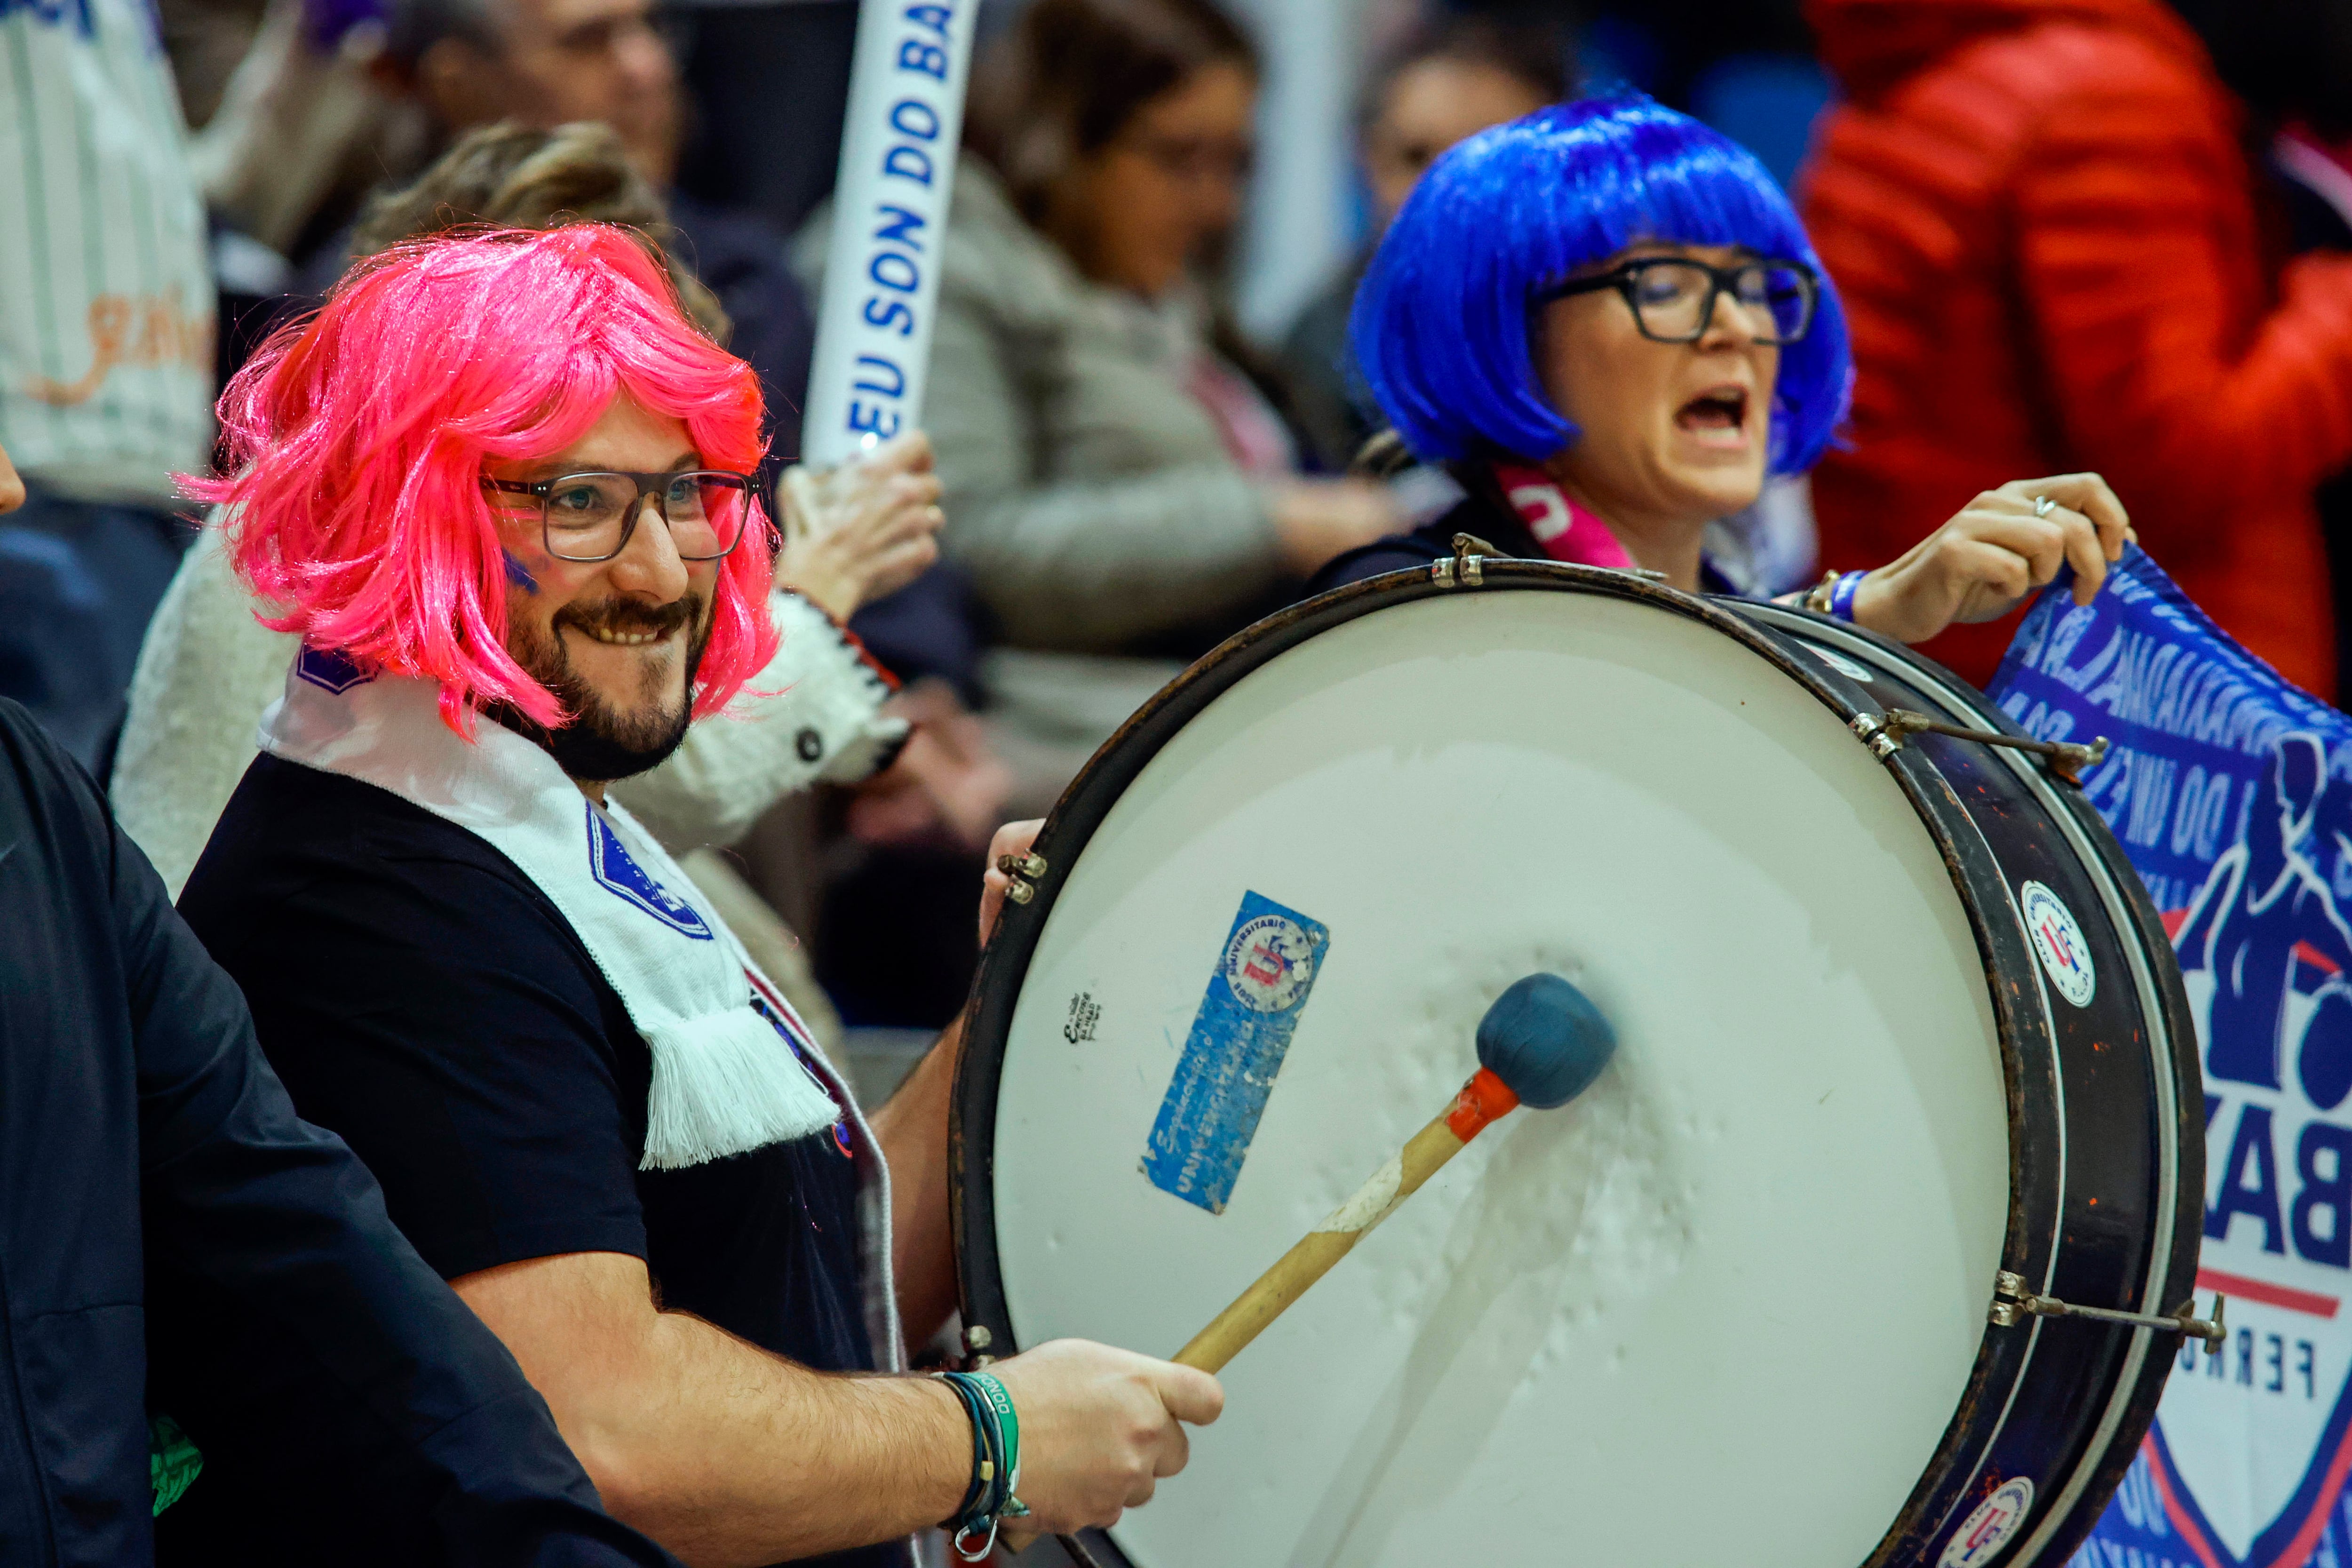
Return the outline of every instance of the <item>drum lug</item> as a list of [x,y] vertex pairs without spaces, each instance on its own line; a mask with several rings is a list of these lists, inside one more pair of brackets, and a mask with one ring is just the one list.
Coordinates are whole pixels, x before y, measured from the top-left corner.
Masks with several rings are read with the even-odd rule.
[[1495,546],[1477,536],[1465,532],[1455,532],[1452,540],[1453,555],[1433,563],[1432,580],[1443,586],[1465,585],[1475,587],[1483,584],[1483,557],[1498,553]]
[[1859,714],[1849,726],[1883,760],[1891,758],[1910,733],[1931,733],[2030,752],[2042,757],[2050,772],[2063,782],[2080,786],[2082,771],[2105,760],[2109,741],[2101,735],[2088,744],[2026,739],[1996,731],[1948,724],[1914,710],[1892,708],[1881,715]]
[[1997,1272],[1994,1297],[1988,1315],[1993,1326],[2012,1327],[2026,1317],[2073,1317],[2181,1333],[2218,1345],[2226,1340],[2225,1297],[2216,1292],[2210,1319],[2195,1318],[2193,1296],[2169,1316],[2074,1305],[2053,1297],[2036,1295],[2027,1290],[2023,1277],[2007,1270]]
[[1878,716],[1867,713],[1855,715],[1850,726],[1853,732],[1868,745],[1874,754],[1883,761],[1891,759],[1901,747],[1900,734],[1890,733],[1883,727]]
[[1008,879],[1006,898],[1014,903],[1025,905],[1035,897],[1036,882],[1045,875],[1049,865],[1043,857],[1031,853],[1000,855],[994,868]]

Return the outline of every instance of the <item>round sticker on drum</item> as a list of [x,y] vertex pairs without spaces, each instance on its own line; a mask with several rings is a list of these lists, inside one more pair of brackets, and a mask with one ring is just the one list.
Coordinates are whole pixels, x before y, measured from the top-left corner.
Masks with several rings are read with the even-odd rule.
[[2017,1476],[2002,1483],[1963,1520],[1946,1545],[1938,1560],[1938,1568],[1982,1568],[2000,1552],[2022,1525],[2030,1512],[2035,1490],[2031,1479]]
[[2095,993],[2096,982],[2092,957],[2083,931],[2066,904],[2054,891],[2037,880],[2028,880],[2020,888],[2020,901],[2024,921],[2045,973],[2062,995],[2077,1008],[2087,1005]]
[[1814,643],[1805,642],[1801,645],[1832,669],[1851,679],[1860,682],[1867,682],[1874,679],[1874,673],[1864,666],[1843,654]]
[[1235,998],[1250,1010],[1265,1013],[1280,1012],[1291,1006],[1305,990],[1314,973],[1315,955],[1313,940],[1299,923],[1278,915],[1264,915],[1244,924],[1234,932],[1220,969]]

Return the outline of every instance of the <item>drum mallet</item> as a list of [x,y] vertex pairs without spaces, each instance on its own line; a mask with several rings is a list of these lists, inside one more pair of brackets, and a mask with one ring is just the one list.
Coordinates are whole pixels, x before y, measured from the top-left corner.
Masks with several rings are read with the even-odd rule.
[[1238,1297],[1172,1359],[1214,1374],[1485,1128],[1522,1103],[1539,1109],[1557,1108],[1584,1091],[1605,1068],[1616,1048],[1614,1034],[1604,1016],[1575,985],[1555,974],[1538,973],[1516,982],[1487,1009],[1476,1030],[1476,1049],[1481,1067],[1459,1092],[1453,1105],[1419,1132],[1369,1181]]

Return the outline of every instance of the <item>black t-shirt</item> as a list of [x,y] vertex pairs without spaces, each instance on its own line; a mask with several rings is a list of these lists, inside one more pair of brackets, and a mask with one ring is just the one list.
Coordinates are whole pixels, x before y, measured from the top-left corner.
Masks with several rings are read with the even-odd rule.
[[[305,1119],[341,1134],[379,1180],[392,1220],[445,1279],[534,1258],[593,1250],[645,1258],[665,1307],[691,1312],[763,1348],[824,1371],[872,1367],[859,1282],[856,1169],[844,1142],[829,1131],[678,1171],[641,1171],[651,1053],[586,949],[544,893],[488,842],[376,786],[263,755],[241,782],[179,901],[183,915],[246,993],[263,1048]],[[899,1563],[904,1553],[878,1547],[837,1561]]]

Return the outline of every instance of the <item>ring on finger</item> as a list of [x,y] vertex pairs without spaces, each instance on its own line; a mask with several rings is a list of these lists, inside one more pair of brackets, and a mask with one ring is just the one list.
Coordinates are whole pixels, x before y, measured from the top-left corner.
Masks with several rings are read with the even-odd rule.
[[2038,519],[2045,518],[2056,509],[2057,503],[2045,494],[2034,498],[2034,516]]

